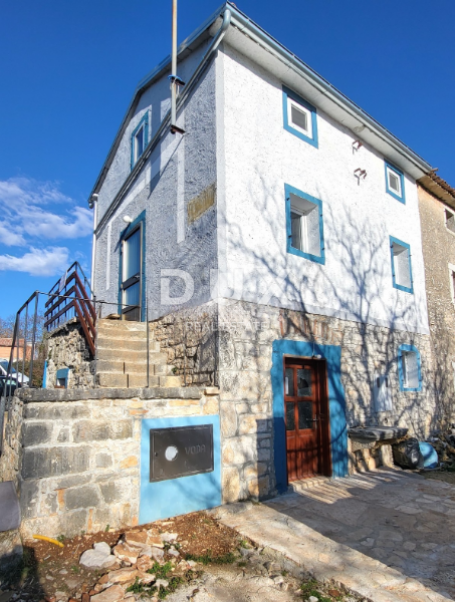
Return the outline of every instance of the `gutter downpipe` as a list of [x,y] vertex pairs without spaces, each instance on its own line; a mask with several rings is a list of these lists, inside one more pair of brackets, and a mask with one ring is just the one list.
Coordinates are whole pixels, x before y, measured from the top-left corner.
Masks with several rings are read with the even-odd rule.
[[92,247],[92,255],[91,268],[90,283],[92,298],[93,300],[95,297],[95,286],[94,273],[95,265],[96,247],[97,237],[96,233],[97,225],[97,212],[98,204],[97,206],[98,197],[97,193],[91,195],[90,202],[91,208],[93,208],[93,224]]
[[[386,143],[394,145],[400,153],[406,155],[425,175],[432,170],[431,165],[397,138],[372,117],[365,112],[331,84],[267,34],[240,12],[235,11],[232,21],[232,25],[238,28],[242,32],[300,76],[303,70],[320,93],[328,97],[341,108],[346,109],[356,118],[367,123],[371,130]],[[381,130],[386,130],[390,135],[391,139],[385,137]]]
[[[116,197],[109,208],[100,220],[94,232],[95,236],[119,206],[130,185],[139,174],[163,135],[167,130],[170,124],[172,111],[170,108],[166,115],[162,121],[155,135],[146,148],[142,156],[138,161],[128,177],[117,194]],[[221,42],[231,22],[232,15],[231,11],[228,7],[223,14],[223,22],[201,61],[187,84],[177,98],[176,107],[176,113],[177,113],[189,95],[209,61]]]

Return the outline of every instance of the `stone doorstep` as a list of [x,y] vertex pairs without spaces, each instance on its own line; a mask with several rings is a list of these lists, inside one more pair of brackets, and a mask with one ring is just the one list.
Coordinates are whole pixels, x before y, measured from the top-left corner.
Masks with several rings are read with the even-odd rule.
[[288,492],[298,492],[309,489],[322,484],[331,480],[331,477],[321,476],[317,476],[309,478],[302,479],[291,482],[288,486]]

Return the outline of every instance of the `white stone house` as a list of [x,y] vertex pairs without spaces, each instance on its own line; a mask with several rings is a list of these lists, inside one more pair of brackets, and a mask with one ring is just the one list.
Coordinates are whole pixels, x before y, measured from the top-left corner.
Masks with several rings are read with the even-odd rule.
[[170,131],[169,57],[140,82],[88,202],[94,208],[93,289],[97,299],[112,303],[103,307],[104,315],[119,312],[123,319],[151,321],[153,330],[187,384],[212,384],[220,387],[221,454],[224,500],[232,500],[284,490],[289,482],[313,475],[342,476],[348,471],[348,429],[359,426],[402,426],[419,435],[431,430],[434,407],[423,257],[416,182],[431,170],[430,165],[228,1],[179,47],[178,75],[184,81],[178,101],[178,125],[185,133]]

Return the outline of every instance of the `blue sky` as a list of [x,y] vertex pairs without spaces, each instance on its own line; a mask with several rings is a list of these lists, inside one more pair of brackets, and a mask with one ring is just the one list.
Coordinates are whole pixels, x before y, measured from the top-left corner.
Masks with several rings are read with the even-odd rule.
[[[15,0],[0,5],[0,318],[13,313],[35,289],[47,291],[69,264],[76,259],[89,271],[91,243],[91,216],[86,201],[138,81],[170,52],[171,0],[77,0]],[[440,175],[455,187],[453,96],[455,92],[455,38],[452,31],[455,20],[454,0],[317,0],[284,0],[280,2],[239,0],[237,6],[438,169]],[[220,5],[219,0],[179,0],[179,40],[184,39]]]

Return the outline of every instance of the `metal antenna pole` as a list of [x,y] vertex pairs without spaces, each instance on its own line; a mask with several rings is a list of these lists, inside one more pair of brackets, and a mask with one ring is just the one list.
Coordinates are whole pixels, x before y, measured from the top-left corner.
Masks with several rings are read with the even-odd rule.
[[177,126],[177,101],[178,85],[184,85],[184,83],[177,75],[177,0],[172,0],[172,51],[171,55],[172,59],[171,73],[170,77],[171,85],[171,120],[170,129],[173,134],[178,133],[184,134],[184,130]]
[[171,116],[171,125],[176,125],[176,121],[177,117],[176,112],[177,88],[176,76],[177,74],[177,0],[172,0],[172,66],[172,70],[171,77],[172,75],[171,86],[171,105],[172,109]]

